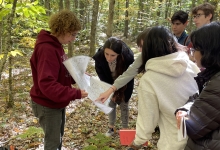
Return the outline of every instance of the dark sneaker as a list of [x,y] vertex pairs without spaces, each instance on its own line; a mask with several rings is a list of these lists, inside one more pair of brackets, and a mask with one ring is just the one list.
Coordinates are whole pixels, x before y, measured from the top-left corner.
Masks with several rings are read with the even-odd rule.
[[114,128],[109,128],[107,132],[106,131],[105,136],[109,137],[113,135],[115,132]]

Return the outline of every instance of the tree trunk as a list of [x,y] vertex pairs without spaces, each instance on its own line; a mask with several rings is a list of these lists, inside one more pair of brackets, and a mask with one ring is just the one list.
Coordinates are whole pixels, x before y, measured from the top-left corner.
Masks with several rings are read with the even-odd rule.
[[159,25],[159,20],[158,19],[159,19],[161,15],[162,1],[163,0],[159,0],[160,2],[158,6],[157,14],[157,18],[158,18],[156,24],[157,25]]
[[139,7],[137,21],[137,25],[136,25],[138,30],[140,31],[135,31],[135,36],[138,32],[142,32],[143,30],[143,19],[142,21],[143,16],[142,15],[144,6],[143,5],[143,0],[139,0],[139,4],[138,5]]
[[0,43],[1,43],[0,46],[0,57],[1,55],[0,60],[0,82],[1,80],[1,76],[4,69],[5,64],[7,60],[7,56],[8,50],[6,48],[6,37],[7,31],[6,33],[4,28],[6,23],[7,24],[8,23],[4,20],[5,21],[1,21],[0,32],[0,37],[1,35],[0,40],[1,40]]
[[[193,22],[192,21],[192,17],[190,17],[189,22],[189,26],[188,24],[189,28],[187,29],[189,29],[189,33],[193,32],[192,31]],[[194,6],[195,8],[195,0],[192,0],[192,3],[191,10]],[[190,13],[191,13],[191,12],[190,11]]]
[[0,21],[0,54],[2,54],[3,38],[4,40],[3,34],[3,30],[4,26],[3,25],[3,21]]
[[8,59],[9,61],[9,76],[8,80],[9,86],[8,91],[8,95],[9,101],[8,99],[7,106],[8,108],[12,108],[14,104],[13,96],[13,92],[12,79],[13,78],[12,75],[12,65],[13,67],[12,62],[13,59],[11,55],[10,55]]
[[[68,58],[72,57],[73,55],[73,44],[72,43],[68,43]],[[70,10],[70,0],[66,0],[64,1],[65,3],[65,8],[69,10]]]
[[80,18],[82,22],[82,29],[85,29],[85,24],[84,24],[86,19],[85,12],[85,6],[83,1],[81,0],[80,3],[79,7],[80,9],[80,13],[79,11],[80,15]]
[[45,0],[45,1],[44,5],[47,10],[46,12],[47,16],[50,16],[51,13],[50,12],[51,8],[50,10],[50,0]]
[[59,11],[60,11],[64,8],[63,5],[63,0],[59,0]]
[[120,31],[120,19],[121,21],[120,16],[120,1],[117,1],[117,5],[115,3],[116,6],[115,7],[117,6],[116,12],[115,10],[114,14],[114,18],[118,18],[117,19],[115,19],[119,21],[115,22],[114,27],[117,27],[117,31],[119,29]]
[[165,19],[169,18],[168,17],[168,14],[170,6],[170,0],[166,0],[166,4],[165,7],[166,5],[165,12]]
[[79,2],[78,1],[80,0],[75,0],[73,1],[74,7],[73,5],[74,9],[75,10],[73,10],[75,14],[76,14],[78,18],[80,18],[79,13],[79,9],[78,11],[79,7]]
[[109,12],[108,17],[107,32],[106,33],[107,37],[111,37],[112,36],[113,28],[113,24],[114,12],[115,0],[109,0]]
[[0,60],[0,82],[1,80],[1,76],[4,69],[5,64],[7,60],[7,53],[4,52],[3,54],[2,52],[3,56]]
[[130,0],[126,0],[126,5],[125,18],[125,22],[124,35],[127,39],[128,37],[128,26],[129,22],[128,15],[129,1]]
[[[13,3],[11,13],[10,13],[7,21],[7,25],[8,25],[6,29],[7,30],[6,43],[6,50],[8,50],[8,52],[7,53],[11,51],[12,47],[13,42],[12,44],[11,34],[11,30],[12,26],[15,13],[17,1],[18,0],[14,0]],[[7,104],[7,107],[12,108],[14,104],[13,98],[12,87],[12,67],[11,60],[12,62],[11,58],[12,59],[10,55],[9,57],[9,90],[8,94],[9,100]],[[7,57],[7,56],[8,55],[4,56]]]
[[96,35],[97,21],[98,17],[99,5],[99,0],[94,0],[93,8],[92,19],[91,31],[90,36],[90,56],[93,56],[95,53],[95,43],[96,37],[95,39]]
[[65,4],[65,8],[69,10],[70,10],[70,0],[64,0]]
[[[85,27],[85,29],[89,29],[91,26],[91,18],[90,20],[91,16],[92,12],[91,13],[92,10],[88,8],[88,3],[86,3],[85,8],[86,12],[85,10],[85,17],[86,15],[85,19],[85,23],[84,21]],[[94,1],[93,3],[95,3]]]

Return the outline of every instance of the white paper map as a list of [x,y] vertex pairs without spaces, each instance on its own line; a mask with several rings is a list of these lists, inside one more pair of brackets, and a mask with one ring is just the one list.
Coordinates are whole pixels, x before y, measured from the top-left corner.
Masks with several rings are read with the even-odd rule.
[[181,141],[187,138],[188,138],[186,128],[185,121],[185,117],[181,117],[180,129],[178,129],[178,141]]
[[110,102],[110,98],[105,101],[105,103],[100,103],[102,102],[95,101],[99,96],[99,95],[107,90],[112,86],[94,77],[91,77],[86,74],[85,74],[88,64],[91,59],[91,57],[85,56],[75,56],[73,57],[68,59],[63,62],[63,63],[75,81],[79,87],[79,88],[87,91],[88,92],[88,96],[97,107],[102,110],[105,114],[109,114],[112,110],[112,108],[108,106],[109,102]]
[[93,101],[95,105],[101,109],[104,113],[109,114],[112,110],[112,108],[108,106],[109,102],[110,102],[110,98],[109,98],[103,103],[96,101],[95,101],[99,96],[99,95],[107,90],[111,87],[111,85],[99,80],[100,79],[94,78],[96,77],[91,77],[90,80],[90,85],[87,90],[88,92],[88,97]]
[[75,81],[79,87],[80,89],[85,90],[86,90],[89,85],[90,79],[89,79],[90,77],[89,76],[85,74],[88,64],[91,59],[91,57],[85,56],[75,56],[73,57],[68,59],[63,62],[63,63]]

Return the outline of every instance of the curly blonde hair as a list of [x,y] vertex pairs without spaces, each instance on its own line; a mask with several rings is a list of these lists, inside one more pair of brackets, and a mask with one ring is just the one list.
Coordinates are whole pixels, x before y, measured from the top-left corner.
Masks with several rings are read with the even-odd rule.
[[79,20],[74,13],[69,10],[65,9],[55,14],[51,15],[51,16],[48,23],[49,25],[50,31],[53,35],[57,36],[64,35],[67,33],[72,33],[72,32],[81,30],[81,25]]

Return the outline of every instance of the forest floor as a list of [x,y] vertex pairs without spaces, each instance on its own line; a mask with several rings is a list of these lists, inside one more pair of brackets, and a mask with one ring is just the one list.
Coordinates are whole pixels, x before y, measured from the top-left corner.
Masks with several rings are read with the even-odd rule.
[[[38,121],[33,115],[32,110],[30,106],[30,101],[29,90],[32,84],[32,81],[30,68],[27,68],[12,77],[14,83],[13,90],[16,91],[14,95],[14,108],[7,108],[6,103],[8,99],[7,95],[8,91],[7,82],[7,78],[2,79],[0,86],[0,147],[7,145],[13,145],[19,150],[43,150],[43,133],[39,125]],[[88,148],[88,146],[92,144],[91,140],[98,147],[97,150],[101,150],[104,148],[99,144],[103,142],[109,149],[120,150],[124,150],[128,147],[120,145],[119,134],[117,133],[110,138],[106,138],[103,134],[107,131],[108,120],[108,116],[100,111],[92,102],[90,99],[86,98],[80,100],[76,100],[70,103],[66,110],[66,116],[65,133],[63,139],[63,150],[79,150]],[[129,129],[135,129],[135,125],[137,116],[137,104],[138,102],[136,89],[138,85],[141,74],[140,74],[135,77],[135,86],[129,105],[130,110],[129,121]],[[149,146],[143,149],[152,150],[156,150],[156,144],[158,140],[159,136],[159,132],[155,132],[152,136],[152,140],[149,141]],[[94,69],[94,62],[91,60],[86,71],[92,75],[97,76]],[[117,106],[117,118],[116,127],[117,131],[121,128],[120,123],[120,110]],[[25,61],[24,63],[30,62],[28,56],[27,58],[19,61]]]

